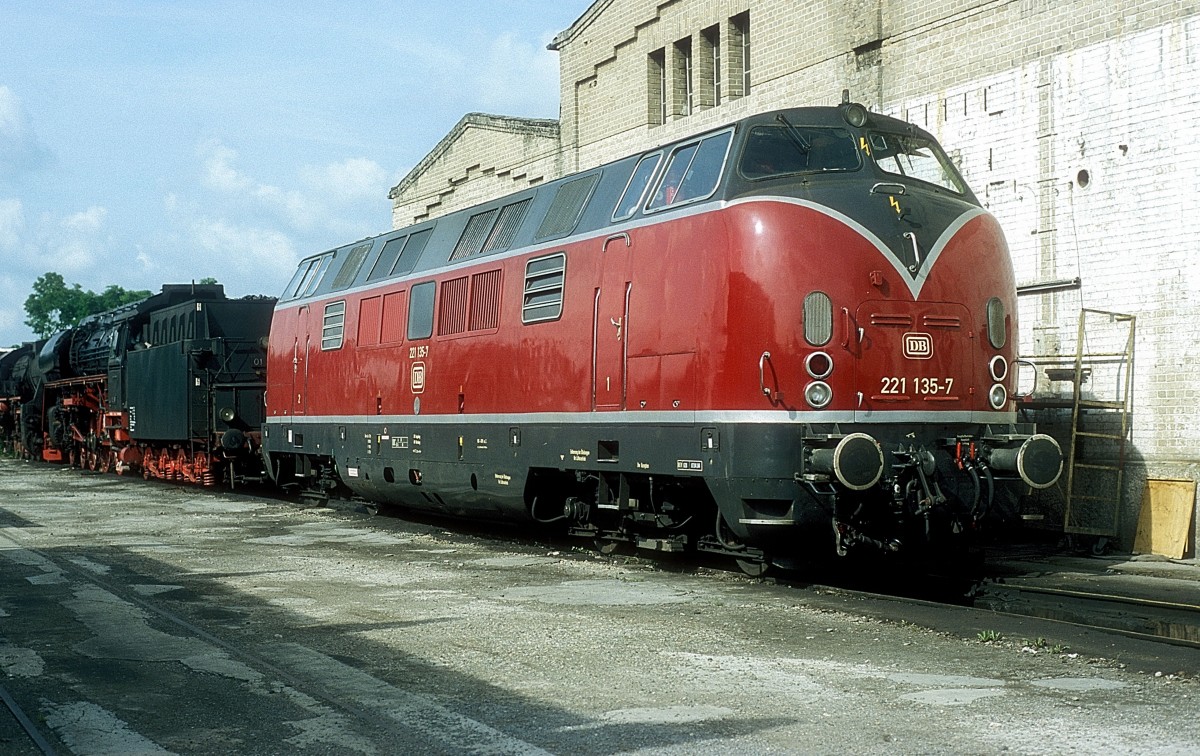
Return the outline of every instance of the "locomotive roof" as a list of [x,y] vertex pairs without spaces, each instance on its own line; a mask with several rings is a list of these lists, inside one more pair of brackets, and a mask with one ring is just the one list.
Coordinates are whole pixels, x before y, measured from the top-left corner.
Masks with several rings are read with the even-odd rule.
[[[662,207],[649,207],[649,189],[630,215],[618,216],[615,210],[643,157],[672,154],[675,149],[728,133],[732,144],[726,155],[737,155],[748,131],[759,124],[873,130],[913,135],[936,141],[931,135],[914,125],[885,115],[867,112],[861,105],[846,103],[839,106],[800,107],[756,114],[589,169],[410,226],[363,239],[304,258],[279,300],[279,306],[406,277],[425,275],[444,268],[473,263],[485,256],[517,251],[531,251],[561,245],[568,237],[588,235],[650,221],[653,216],[671,214],[754,191],[757,187],[729,167],[733,161],[727,157],[715,189],[704,196]],[[865,123],[851,124],[848,115],[855,108],[865,117]],[[658,182],[666,171],[659,161],[652,176]],[[969,190],[963,190],[963,199],[976,203]]]

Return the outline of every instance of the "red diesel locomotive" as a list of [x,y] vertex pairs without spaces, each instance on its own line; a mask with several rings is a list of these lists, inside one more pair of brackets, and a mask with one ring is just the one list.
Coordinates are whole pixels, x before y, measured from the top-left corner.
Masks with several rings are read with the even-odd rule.
[[262,452],[272,479],[315,496],[350,493],[371,501],[461,516],[559,523],[607,548],[625,543],[661,551],[696,550],[729,554],[753,574],[775,558],[864,548],[922,552],[975,526],[1001,491],[1053,485],[1062,467],[1059,445],[1017,420],[1011,393],[1016,373],[1016,297],[1012,266],[999,225],[980,205],[933,137],[912,125],[848,104],[764,113],[703,134],[303,260],[276,307],[269,338],[267,403]]

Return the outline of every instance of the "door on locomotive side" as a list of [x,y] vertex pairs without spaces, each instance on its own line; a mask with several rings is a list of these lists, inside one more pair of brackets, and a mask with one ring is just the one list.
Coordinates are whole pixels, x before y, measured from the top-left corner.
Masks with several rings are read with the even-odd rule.
[[595,291],[593,334],[593,378],[592,409],[598,411],[613,411],[625,409],[629,322],[629,306],[632,283],[631,271],[632,255],[632,243],[629,235],[621,233],[604,240],[601,255],[599,282]]
[[311,346],[311,338],[309,332],[309,320],[310,306],[306,304],[299,307],[296,312],[295,338],[293,348],[292,368],[291,415],[306,415],[308,376],[308,359]]
[[873,300],[861,304],[855,315],[856,332],[851,335],[851,342],[857,340],[856,401],[855,419],[862,422],[881,418],[881,414],[895,411],[916,412],[970,409],[970,398],[981,389],[971,384],[970,357],[973,335],[968,310],[960,304],[941,302],[909,302]]

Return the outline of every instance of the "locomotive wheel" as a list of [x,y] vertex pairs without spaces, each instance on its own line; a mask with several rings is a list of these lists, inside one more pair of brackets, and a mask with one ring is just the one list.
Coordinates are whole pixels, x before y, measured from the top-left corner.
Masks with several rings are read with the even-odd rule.
[[95,452],[90,450],[85,452],[86,466],[89,471],[96,472],[99,467],[99,455]]
[[764,558],[760,560],[736,558],[735,560],[740,570],[746,575],[750,577],[759,578],[768,574],[770,570],[770,563],[768,559]]
[[622,548],[629,544],[625,541],[597,536],[593,540],[594,546],[599,553],[606,556],[614,554],[622,550]]
[[106,474],[112,469],[114,458],[114,452],[110,449],[106,449],[100,453],[98,468],[99,472]]
[[152,452],[148,447],[143,455],[142,468],[143,479],[150,480],[152,468],[154,464],[154,457]]

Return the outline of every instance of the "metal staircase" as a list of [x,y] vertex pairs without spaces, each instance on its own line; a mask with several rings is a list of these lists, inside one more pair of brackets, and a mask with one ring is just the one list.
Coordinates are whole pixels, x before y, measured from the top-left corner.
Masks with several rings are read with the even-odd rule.
[[1134,315],[1083,308],[1079,313],[1077,347],[1073,365],[1071,433],[1067,464],[1067,483],[1063,521],[1063,532],[1107,539],[1118,535],[1127,446],[1129,441],[1136,320]]

